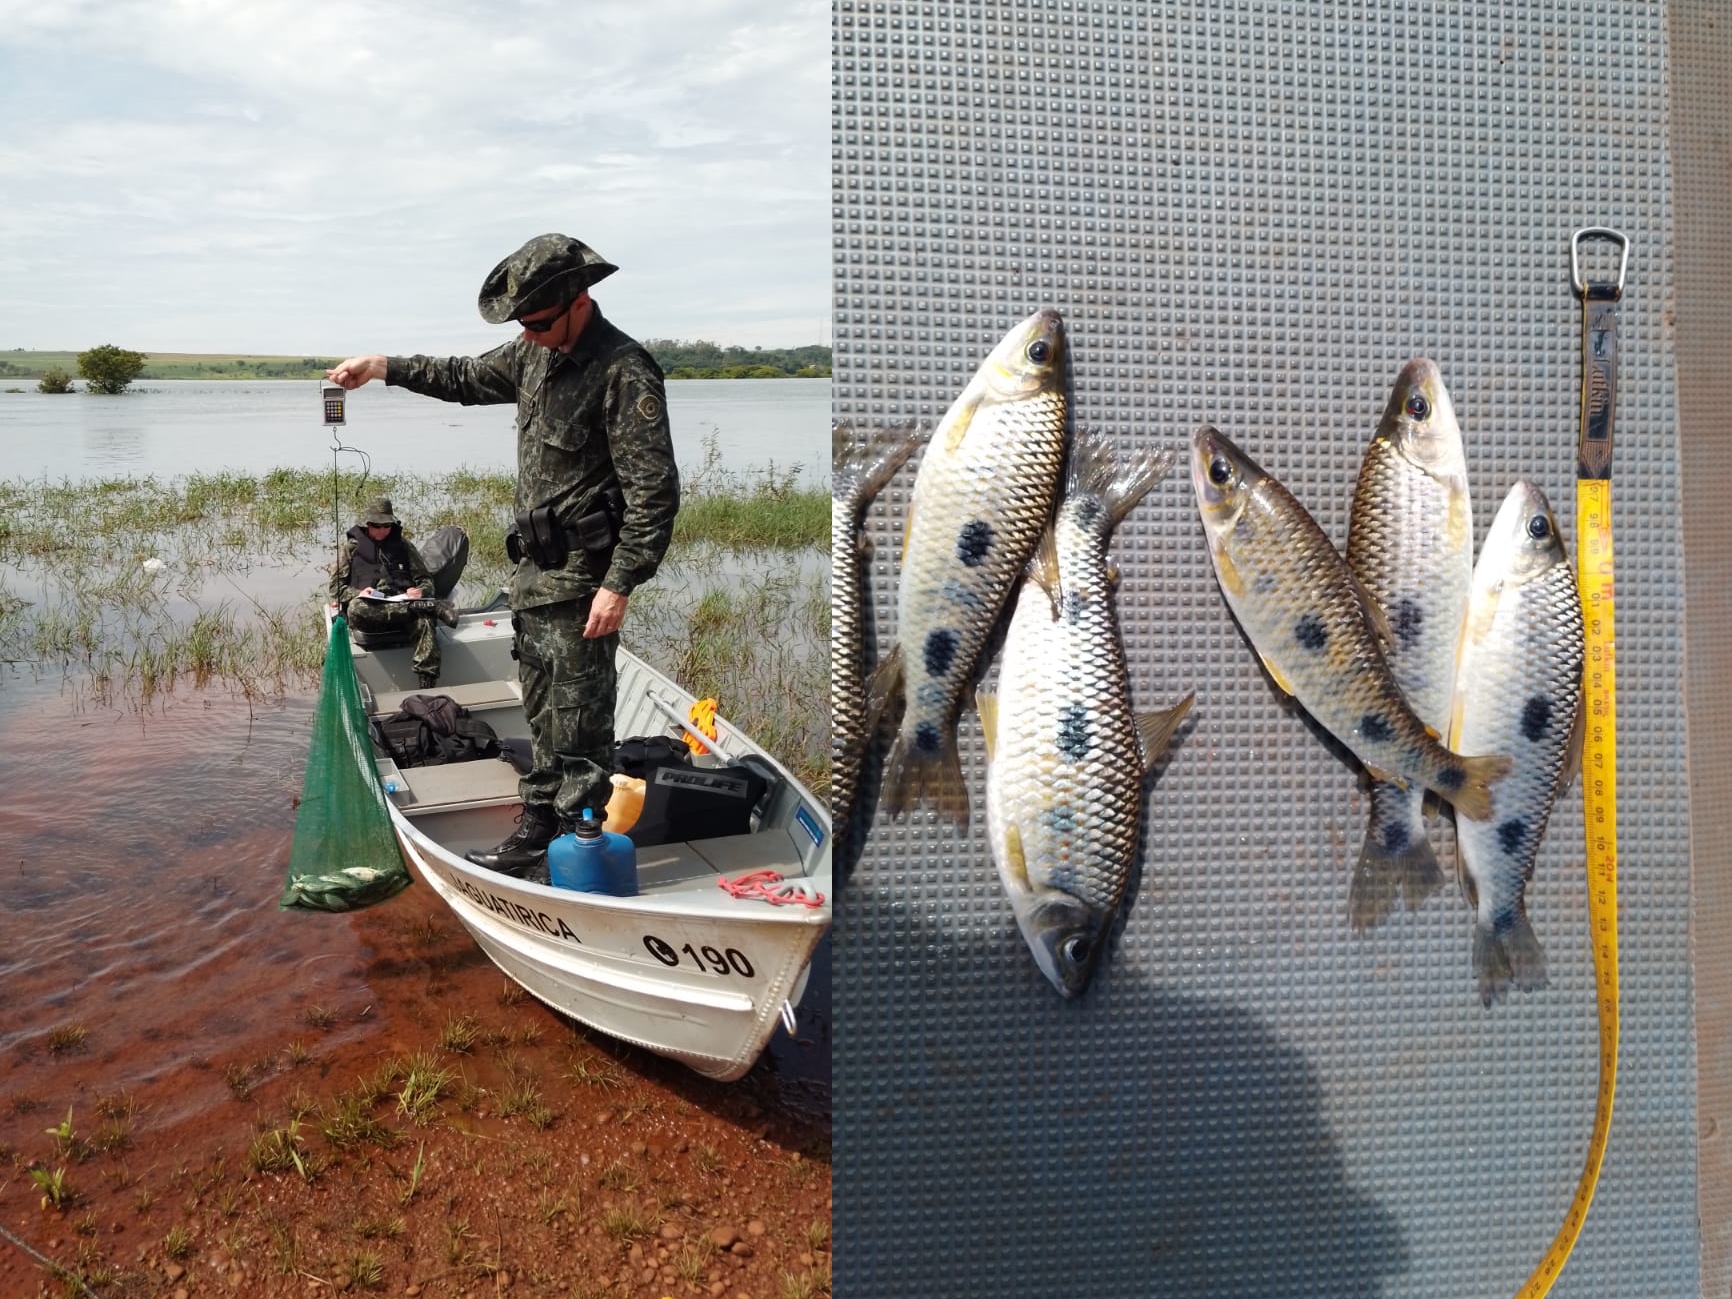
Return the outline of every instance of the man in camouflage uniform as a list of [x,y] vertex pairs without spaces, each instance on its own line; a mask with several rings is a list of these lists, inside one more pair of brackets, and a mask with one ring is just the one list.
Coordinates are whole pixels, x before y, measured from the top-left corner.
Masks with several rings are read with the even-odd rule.
[[524,806],[516,831],[492,851],[469,853],[470,861],[521,877],[542,868],[548,843],[590,808],[600,817],[611,790],[617,635],[632,591],[654,574],[671,538],[680,496],[660,368],[645,349],[602,317],[587,290],[617,269],[580,241],[551,233],[531,240],[489,272],[479,295],[480,314],[490,323],[518,322],[523,333],[480,358],[355,356],[329,371],[327,377],[348,389],[374,379],[461,404],[517,403],[517,481],[515,505],[522,553],[509,587],[524,706],[532,738],[533,768],[519,783]]
[[[434,599],[434,582],[418,550],[404,538],[391,499],[377,495],[342,540],[337,557],[330,570],[329,593],[351,627],[364,632],[382,632],[408,627],[414,634],[412,663],[420,688],[430,688],[437,684],[442,659],[434,620],[455,626],[459,618],[450,602]],[[370,597],[382,595],[405,595],[406,601],[388,602]]]

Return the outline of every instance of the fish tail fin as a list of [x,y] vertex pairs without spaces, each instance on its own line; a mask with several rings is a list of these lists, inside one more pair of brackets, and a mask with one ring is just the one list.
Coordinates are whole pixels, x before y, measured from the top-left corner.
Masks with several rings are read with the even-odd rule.
[[1360,933],[1379,924],[1393,912],[1398,898],[1404,899],[1408,910],[1415,910],[1443,884],[1444,876],[1424,829],[1422,790],[1403,790],[1392,784],[1374,783],[1371,788],[1371,810],[1366,835],[1351,877],[1349,896],[1349,917],[1352,928]]
[[902,701],[904,686],[903,662],[899,641],[890,650],[873,671],[866,684],[866,709],[864,735],[874,737],[886,713]]
[[1475,757],[1458,757],[1449,767],[1454,785],[1439,783],[1431,786],[1452,804],[1458,814],[1471,820],[1484,821],[1493,815],[1491,786],[1508,774],[1513,765],[1512,759],[1504,754]]
[[1100,434],[1079,431],[1075,437],[1067,471],[1066,496],[1090,495],[1100,498],[1105,506],[1108,532],[1114,528],[1144,496],[1166,476],[1175,461],[1175,453],[1169,448],[1133,452],[1121,458]]
[[937,751],[928,752],[914,749],[902,734],[897,735],[885,763],[882,781],[881,803],[885,813],[895,818],[916,805],[929,804],[941,815],[951,820],[961,832],[967,829],[970,812],[968,792],[953,727],[943,730]]
[[864,503],[877,494],[923,439],[923,431],[917,422],[863,433],[844,423],[832,425],[832,490],[837,498]]
[[1546,987],[1547,978],[1544,952],[1519,902],[1512,912],[1491,922],[1476,920],[1473,945],[1473,966],[1482,1004],[1487,1008],[1504,996],[1511,985],[1524,992]]

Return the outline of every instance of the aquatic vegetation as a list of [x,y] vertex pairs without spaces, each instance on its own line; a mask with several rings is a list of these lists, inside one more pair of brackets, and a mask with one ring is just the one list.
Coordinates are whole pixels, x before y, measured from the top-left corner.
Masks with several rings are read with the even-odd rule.
[[[271,700],[316,687],[326,643],[321,611],[331,547],[365,498],[386,491],[420,536],[448,523],[463,526],[470,539],[470,560],[453,598],[471,608],[491,602],[511,574],[503,539],[512,514],[514,475],[465,469],[429,476],[277,469],[261,476],[222,471],[163,480],[152,476],[53,482],[0,480],[0,662],[59,674],[98,705],[143,707],[180,686],[227,687],[247,699]],[[828,789],[828,499],[821,490],[799,486],[800,466],[741,472],[724,466],[712,438],[699,466],[684,470],[683,502],[672,546],[657,579],[634,594],[625,632],[628,646],[699,694],[717,696],[723,713],[766,746],[820,796]]]

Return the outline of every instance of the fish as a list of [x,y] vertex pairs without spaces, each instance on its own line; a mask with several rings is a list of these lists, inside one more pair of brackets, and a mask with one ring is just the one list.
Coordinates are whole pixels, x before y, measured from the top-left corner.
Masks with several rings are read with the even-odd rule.
[[868,730],[900,702],[903,715],[884,765],[880,805],[891,817],[926,804],[966,831],[970,800],[961,765],[955,729],[965,693],[977,674],[978,661],[1053,512],[1064,467],[1067,438],[1064,326],[1058,312],[1044,308],[1021,321],[995,346],[932,433],[912,490],[897,595],[897,639],[868,681]]
[[864,433],[840,422],[832,427],[832,515],[831,526],[832,582],[830,635],[832,711],[830,807],[837,837],[845,844],[851,835],[854,804],[870,736],[866,728],[867,707],[863,668],[866,547],[860,529],[867,506],[925,438],[922,430],[912,425]]
[[990,848],[1021,932],[1040,970],[1064,998],[1081,996],[1090,981],[1131,878],[1140,833],[1145,779],[1192,705],[1194,692],[1168,711],[1134,714],[1127,663],[1114,602],[1115,580],[1106,551],[1116,525],[1168,472],[1176,456],[1169,450],[1141,452],[1119,460],[1104,440],[1078,433],[1055,521],[1043,536],[1016,599],[999,662],[996,693],[976,692],[976,706],[987,742],[986,808]]
[[1193,485],[1217,579],[1227,603],[1275,684],[1357,757],[1374,779],[1430,789],[1451,802],[1462,817],[1481,820],[1491,814],[1491,786],[1511,769],[1508,755],[1463,756],[1447,749],[1409,707],[1392,675],[1380,643],[1389,629],[1361,591],[1351,569],[1304,507],[1218,430],[1205,425],[1193,437],[1191,459]]
[[1511,487],[1489,531],[1476,564],[1460,645],[1447,734],[1452,745],[1495,748],[1513,755],[1515,769],[1494,791],[1491,817],[1457,826],[1458,866],[1463,893],[1475,913],[1472,964],[1481,1002],[1488,1008],[1513,986],[1525,991],[1546,986],[1545,954],[1526,915],[1525,894],[1553,806],[1579,766],[1583,719],[1584,617],[1574,574],[1547,499],[1537,487],[1523,479]]
[[[1456,653],[1472,577],[1474,533],[1466,463],[1460,427],[1438,366],[1427,358],[1407,361],[1398,374],[1376,432],[1364,452],[1352,505],[1345,558],[1362,588],[1381,610],[1392,635],[1383,649],[1396,683],[1419,720],[1438,735],[1448,726]],[[1371,783],[1369,826],[1351,877],[1348,908],[1351,927],[1360,932],[1381,922],[1394,908],[1398,895],[1414,910],[1443,885],[1445,879],[1426,831],[1423,789],[1386,782]]]

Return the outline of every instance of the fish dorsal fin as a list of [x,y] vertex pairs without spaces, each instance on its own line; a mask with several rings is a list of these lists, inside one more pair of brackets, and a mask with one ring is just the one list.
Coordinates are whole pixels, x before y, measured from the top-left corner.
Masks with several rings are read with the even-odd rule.
[[1017,888],[1024,892],[1032,892],[1032,886],[1029,880],[1025,856],[1019,829],[1016,823],[1013,822],[1006,827],[1005,835],[1003,864],[1007,874]]
[[1144,775],[1151,771],[1194,703],[1195,695],[1194,691],[1168,710],[1137,713],[1135,721]]
[[998,715],[998,699],[994,693],[977,691],[974,697],[974,703],[985,741],[988,762],[993,761]]
[[1295,693],[1291,679],[1266,655],[1258,651],[1263,665],[1276,685],[1284,694],[1291,696]]

